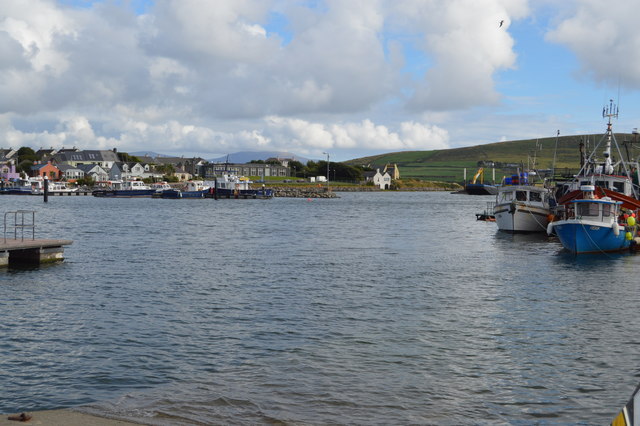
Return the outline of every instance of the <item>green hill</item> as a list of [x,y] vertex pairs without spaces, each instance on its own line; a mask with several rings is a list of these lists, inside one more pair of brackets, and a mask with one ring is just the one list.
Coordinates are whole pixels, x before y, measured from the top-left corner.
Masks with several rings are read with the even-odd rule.
[[[556,137],[502,142],[452,149],[425,151],[410,151],[391,153],[349,160],[346,164],[358,166],[366,166],[383,169],[386,164],[397,164],[402,178],[454,182],[462,182],[465,167],[467,171],[467,178],[471,179],[478,169],[480,162],[496,163],[496,180],[500,180],[504,175],[508,175],[516,171],[515,165],[525,169],[534,165],[538,169],[552,169],[555,155],[555,171],[562,174],[575,173],[579,168],[579,142],[584,141],[587,156],[603,138],[602,134],[585,135],[565,136],[558,137],[556,151]],[[623,151],[627,148],[632,158],[637,158],[640,149],[631,144],[624,144],[623,141],[634,141],[634,135],[626,133],[616,133],[615,137]],[[491,165],[485,168],[485,180],[491,180]],[[597,158],[602,159],[603,144],[597,148]],[[612,158],[619,158],[619,155],[612,146]]]

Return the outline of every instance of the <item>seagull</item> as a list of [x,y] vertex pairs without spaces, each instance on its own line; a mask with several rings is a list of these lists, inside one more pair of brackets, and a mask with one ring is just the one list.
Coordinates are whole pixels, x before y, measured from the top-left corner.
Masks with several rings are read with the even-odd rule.
[[503,26],[504,20],[501,20],[499,24],[499,28]]

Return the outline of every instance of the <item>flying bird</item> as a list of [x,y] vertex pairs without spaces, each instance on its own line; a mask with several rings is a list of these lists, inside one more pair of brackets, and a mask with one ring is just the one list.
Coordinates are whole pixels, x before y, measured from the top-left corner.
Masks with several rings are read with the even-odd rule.
[[499,28],[503,26],[504,20],[501,20],[499,24]]

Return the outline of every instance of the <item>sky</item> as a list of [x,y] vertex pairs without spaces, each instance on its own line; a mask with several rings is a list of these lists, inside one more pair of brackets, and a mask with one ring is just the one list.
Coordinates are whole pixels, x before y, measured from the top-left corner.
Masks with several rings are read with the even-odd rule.
[[281,151],[309,158],[339,161],[390,152],[454,148],[504,141],[602,132],[606,129],[601,109],[613,99],[620,111],[613,130],[628,133],[640,126],[640,35],[636,21],[640,11],[640,0],[255,0],[0,0],[0,147],[107,149],[213,158],[241,151]]

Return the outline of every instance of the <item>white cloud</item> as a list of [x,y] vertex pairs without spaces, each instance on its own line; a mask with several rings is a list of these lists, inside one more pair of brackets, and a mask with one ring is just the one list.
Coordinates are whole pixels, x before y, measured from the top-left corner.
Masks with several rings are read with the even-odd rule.
[[448,147],[448,134],[445,129],[413,122],[401,122],[399,131],[393,132],[385,125],[377,125],[369,120],[343,124],[324,125],[320,123],[314,123],[303,120],[280,117],[269,117],[267,124],[273,140],[290,141],[287,146],[307,147],[319,151],[333,149],[351,149],[355,147],[365,150],[380,150],[387,151],[411,149],[440,149]]
[[[3,0],[0,12],[0,137],[1,145],[72,146],[137,151],[223,153],[237,150],[276,149],[316,155],[324,150],[350,153],[447,148],[463,138],[466,145],[482,137],[468,128],[494,129],[503,125],[460,124],[462,113],[468,122],[488,105],[498,109],[502,98],[495,81],[500,72],[518,68],[511,28],[532,15],[527,0],[366,0],[307,2],[288,0],[156,0],[145,15],[136,16],[127,2],[95,2],[91,7],[76,8],[55,0]],[[625,85],[640,88],[640,37],[634,34],[633,12],[640,0],[603,5],[591,0],[576,1],[574,14],[562,20],[549,39],[575,50],[587,74],[601,81],[611,74],[610,63]],[[408,75],[402,68],[416,58],[416,49],[424,61]],[[286,26],[274,28],[274,13]]]
[[526,0],[464,0],[443,3],[437,0],[400,0],[396,6],[400,23],[410,25],[421,35],[421,47],[426,55],[432,59],[433,64],[415,90],[409,104],[412,109],[421,111],[428,110],[449,110],[496,103],[500,97],[496,91],[493,78],[498,71],[515,67],[516,56],[513,50],[514,41],[508,31],[511,20],[525,17],[529,12]]
[[619,83],[629,88],[640,89],[640,34],[637,30],[637,13],[640,8],[640,1],[632,0],[603,2],[592,0],[576,0],[576,9],[572,16],[566,18],[552,31],[548,35],[548,40],[564,45],[574,52],[580,61],[582,67],[581,72],[600,82],[616,85]]

